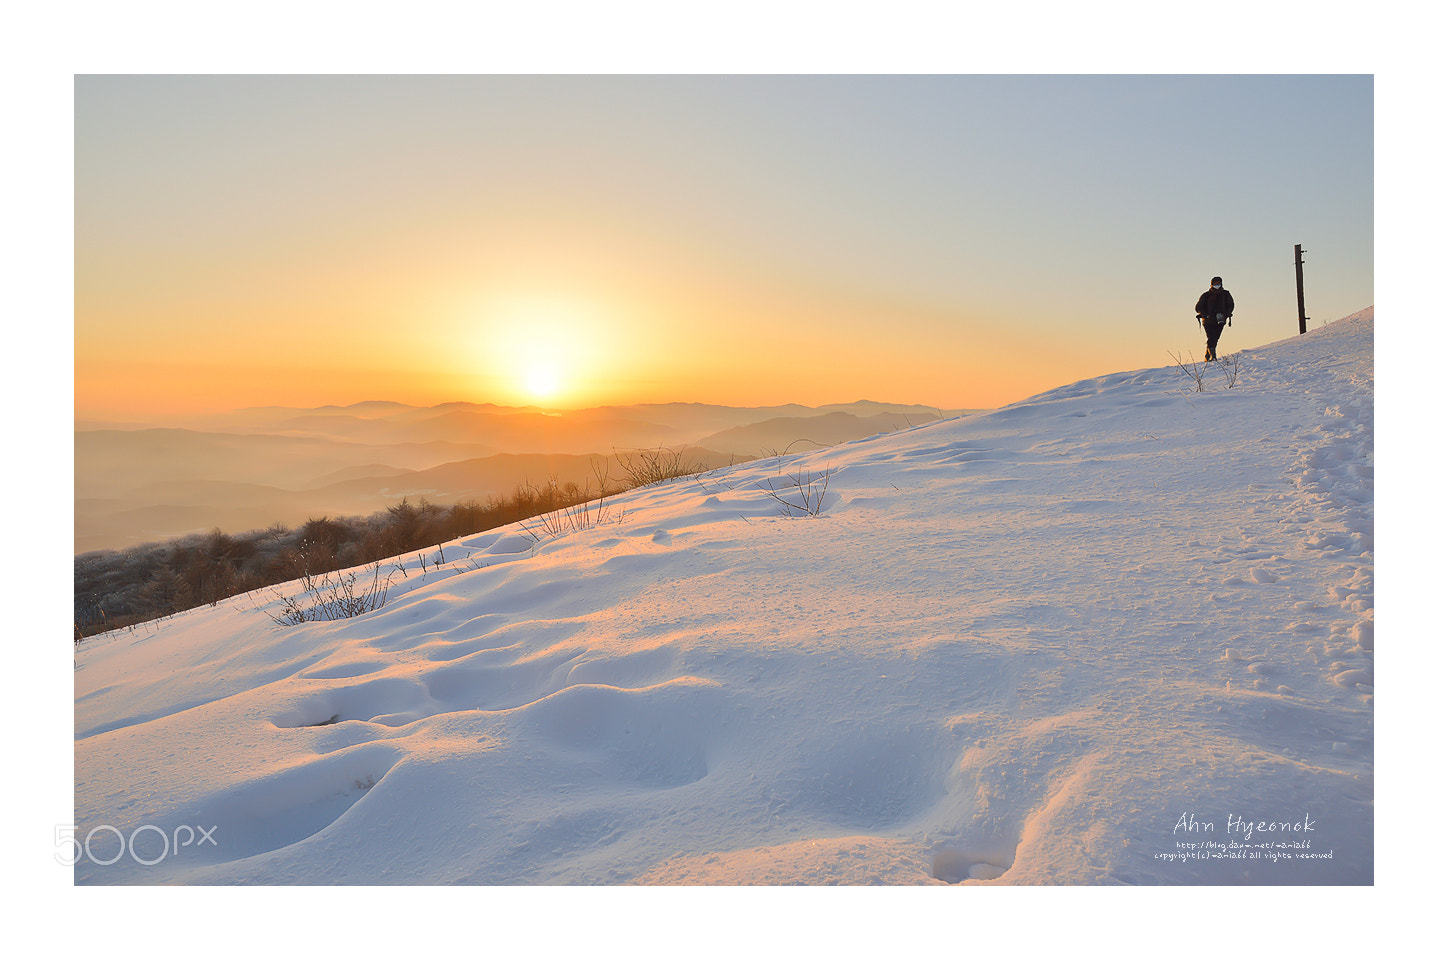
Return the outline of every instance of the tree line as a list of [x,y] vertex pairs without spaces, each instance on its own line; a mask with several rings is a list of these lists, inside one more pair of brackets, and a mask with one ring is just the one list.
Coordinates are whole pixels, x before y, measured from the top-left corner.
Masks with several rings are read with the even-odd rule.
[[208,533],[118,550],[101,550],[75,556],[74,574],[75,640],[169,615],[284,582],[384,560],[600,498],[572,482],[559,485],[556,481],[543,486],[521,484],[511,495],[447,506],[408,499],[368,517],[316,518],[294,529],[279,525],[233,536],[216,529]]

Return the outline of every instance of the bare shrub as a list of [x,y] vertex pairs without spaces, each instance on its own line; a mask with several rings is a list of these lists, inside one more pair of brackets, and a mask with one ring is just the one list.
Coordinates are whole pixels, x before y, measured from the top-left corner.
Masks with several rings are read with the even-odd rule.
[[1227,385],[1229,389],[1234,388],[1240,376],[1240,367],[1241,363],[1240,354],[1233,354],[1221,362],[1220,365],[1227,381]]
[[267,616],[279,625],[289,626],[314,621],[330,621],[354,617],[378,609],[384,605],[392,577],[382,578],[380,563],[372,565],[370,581],[364,581],[359,585],[358,571],[354,569],[344,574],[327,573],[320,576],[304,576],[301,580],[302,591],[290,597],[274,590],[274,595],[281,603],[281,612],[263,609]]
[[833,468],[828,468],[816,474],[802,469],[792,476],[787,477],[780,483],[762,481],[759,486],[769,497],[781,504],[783,515],[788,517],[805,516],[817,517],[823,512],[830,479],[833,472]]
[[1205,376],[1209,368],[1205,362],[1189,361],[1184,361],[1180,355],[1171,354],[1178,368],[1185,374],[1192,379],[1196,386],[1196,392],[1203,392]]
[[590,468],[599,489],[600,496],[605,497],[627,489],[626,485],[620,482],[617,483],[611,479],[608,466],[609,462],[606,458],[599,457],[590,461]]
[[627,479],[627,485],[632,488],[644,487],[664,482],[668,480],[700,473],[704,470],[704,463],[685,459],[686,446],[675,451],[661,447],[651,450],[641,450],[629,452],[614,451],[614,457],[619,463]]
[[539,515],[532,523],[524,522],[520,524],[522,531],[537,543],[547,539],[556,539],[570,533],[580,532],[593,526],[615,519],[615,514],[612,505],[606,503],[606,498],[600,497],[593,500],[587,500],[575,505],[561,508],[551,513]]
[[534,512],[532,523],[520,522],[521,530],[536,543],[559,538],[570,533],[580,532],[614,517],[612,505],[608,503],[608,475],[594,463],[595,476],[600,485],[600,492],[595,496],[588,490],[571,481],[559,487],[554,476],[546,488],[534,490],[536,505],[552,507],[546,512]]

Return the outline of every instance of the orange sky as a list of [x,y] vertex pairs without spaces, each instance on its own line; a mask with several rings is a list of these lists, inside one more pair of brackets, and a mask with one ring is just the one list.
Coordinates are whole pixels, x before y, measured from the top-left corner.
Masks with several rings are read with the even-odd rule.
[[[459,400],[563,407],[678,400],[750,405],[878,400],[950,408],[996,406],[1080,378],[1164,363],[1201,348],[1190,308],[1212,274],[1222,274],[1242,306],[1224,348],[1266,343],[1296,333],[1291,244],[1309,247],[1312,316],[1330,320],[1372,303],[1372,78],[939,77],[142,77],[78,77],[76,84],[75,414],[126,420],[268,404],[308,406],[376,399],[428,404]],[[1204,112],[1231,110],[1236,149],[1207,163],[1180,152]],[[1290,156],[1297,178],[1285,189],[1279,173]]]

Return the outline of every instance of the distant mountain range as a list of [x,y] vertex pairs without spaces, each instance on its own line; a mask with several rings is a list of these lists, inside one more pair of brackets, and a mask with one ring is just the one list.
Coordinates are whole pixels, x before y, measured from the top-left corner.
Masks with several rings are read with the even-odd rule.
[[[645,404],[558,412],[464,402],[421,407],[385,401],[370,401],[349,406],[248,408],[163,427],[77,420],[75,431],[75,552],[116,549],[219,528],[232,534],[279,524],[294,526],[318,516],[371,515],[407,497],[447,504],[506,495],[522,484],[565,483],[594,484],[596,463],[619,452],[661,448],[682,449],[686,459],[708,468],[767,455],[827,446],[969,412],[865,401],[812,408],[796,405],[745,408],[693,403]],[[618,462],[612,462],[609,476],[619,478]]]

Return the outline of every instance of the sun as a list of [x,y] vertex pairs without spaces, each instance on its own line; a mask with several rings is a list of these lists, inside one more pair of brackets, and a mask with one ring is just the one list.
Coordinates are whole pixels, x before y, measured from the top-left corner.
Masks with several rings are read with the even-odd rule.
[[524,362],[521,371],[521,382],[525,392],[535,400],[542,401],[550,399],[559,394],[562,384],[562,374],[557,364],[545,359],[532,359]]
[[499,297],[481,309],[481,322],[470,322],[480,374],[492,395],[505,402],[550,407],[571,405],[588,396],[601,371],[608,369],[614,355],[609,345],[600,342],[602,332],[611,328],[609,316],[604,310],[588,302],[552,297]]

